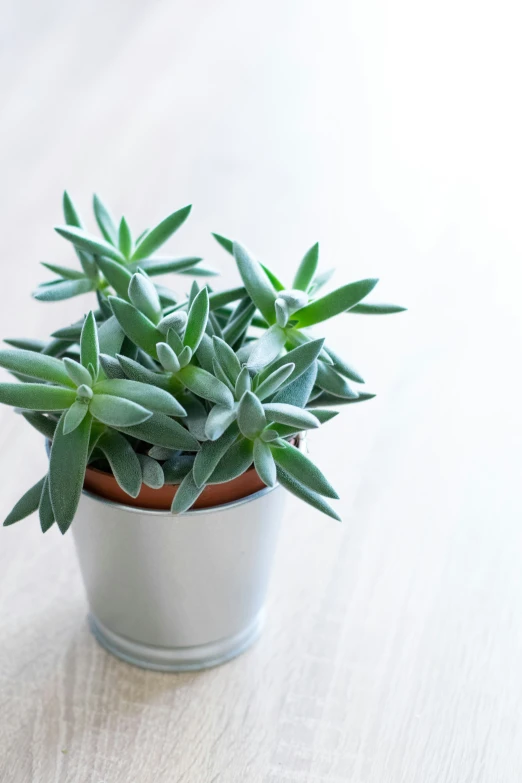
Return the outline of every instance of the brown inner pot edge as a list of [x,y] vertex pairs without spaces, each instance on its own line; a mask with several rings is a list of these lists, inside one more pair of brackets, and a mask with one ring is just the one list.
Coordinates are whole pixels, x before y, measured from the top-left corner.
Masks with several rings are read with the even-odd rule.
[[[84,483],[84,489],[108,500],[124,505],[159,510],[169,510],[179,485],[165,485],[159,489],[153,489],[143,484],[137,497],[133,498],[122,490],[117,483],[113,475],[92,467],[87,467]],[[198,509],[223,505],[256,493],[266,486],[253,466],[240,476],[226,483],[213,485],[207,485],[192,507]],[[298,443],[298,438],[290,440],[294,444]]]

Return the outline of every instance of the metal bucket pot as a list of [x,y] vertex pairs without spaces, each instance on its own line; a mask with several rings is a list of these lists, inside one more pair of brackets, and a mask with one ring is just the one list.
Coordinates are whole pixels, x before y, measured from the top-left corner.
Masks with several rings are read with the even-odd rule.
[[263,617],[263,609],[286,493],[278,486],[228,504],[174,516],[170,512],[135,508],[118,504],[84,491],[72,528],[90,608],[89,620],[92,632],[103,647],[121,659],[145,668],[166,671],[196,670],[220,664],[238,655],[251,645],[260,633]]

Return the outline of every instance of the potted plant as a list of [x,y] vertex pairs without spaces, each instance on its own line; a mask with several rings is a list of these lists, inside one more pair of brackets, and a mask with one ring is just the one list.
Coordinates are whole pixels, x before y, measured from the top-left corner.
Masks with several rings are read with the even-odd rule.
[[24,339],[6,340],[12,348],[0,351],[0,366],[14,374],[16,382],[0,383],[0,402],[11,405],[48,440],[49,471],[24,494],[3,523],[10,526],[38,509],[43,533],[56,524],[63,534],[71,524],[90,606],[90,625],[98,641],[121,658],[146,667],[167,670],[199,668],[225,661],[245,649],[259,633],[267,584],[286,489],[333,519],[339,518],[326,499],[338,497],[330,483],[304,452],[303,433],[323,425],[337,415],[336,407],[369,399],[374,395],[355,390],[349,382],[364,383],[359,374],[309,329],[325,319],[348,313],[393,313],[404,308],[363,302],[378,282],[373,279],[350,283],[325,295],[319,294],[332,272],[318,273],[318,245],[314,245],[300,262],[290,289],[239,244],[215,234],[216,241],[235,258],[242,285],[220,292],[194,281],[188,296],[177,297],[170,289],[152,282],[155,275],[174,272],[195,277],[212,275],[197,256],[177,259],[157,257],[155,252],[185,222],[191,207],[177,211],[135,239],[124,217],[117,226],[101,201],[94,197],[94,213],[102,236],[91,235],[83,227],[72,201],[64,194],[65,225],[55,230],[73,245],[81,268],[43,264],[58,277],[39,286],[34,296],[41,301],[56,301],[93,291],[98,306],[72,325],[58,330],[47,343]]

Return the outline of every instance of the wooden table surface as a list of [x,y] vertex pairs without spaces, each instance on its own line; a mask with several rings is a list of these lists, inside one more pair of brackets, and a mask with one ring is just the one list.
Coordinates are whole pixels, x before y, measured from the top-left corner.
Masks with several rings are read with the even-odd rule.
[[[194,214],[170,244],[173,254],[200,253],[222,272],[223,285],[236,280],[230,262],[208,235],[211,230],[238,237],[263,259],[277,260],[288,277],[305,249],[319,238],[324,267],[338,265],[338,282],[376,274],[382,278],[378,298],[408,304],[409,314],[387,318],[346,317],[326,326],[328,338],[360,368],[378,398],[347,412],[311,439],[311,451],[341,493],[342,526],[289,498],[270,590],[267,625],[261,640],[244,656],[215,670],[181,676],[145,672],[115,660],[97,646],[86,627],[86,605],[71,538],[53,530],[43,538],[35,517],[0,533],[0,782],[9,783],[518,783],[522,778],[522,538],[520,362],[521,200],[518,10],[506,0],[495,7],[458,0],[431,6],[411,0],[360,2],[273,0],[258,5],[237,0],[88,2],[5,0],[0,33],[0,122],[1,336],[41,336],[74,320],[90,306],[89,297],[52,305],[34,302],[28,294],[46,274],[37,261],[67,262],[71,254],[51,228],[60,221],[60,192],[67,187],[86,213],[94,189],[140,227],[192,201]],[[41,439],[8,408],[0,409],[1,515],[41,475],[46,462]]]

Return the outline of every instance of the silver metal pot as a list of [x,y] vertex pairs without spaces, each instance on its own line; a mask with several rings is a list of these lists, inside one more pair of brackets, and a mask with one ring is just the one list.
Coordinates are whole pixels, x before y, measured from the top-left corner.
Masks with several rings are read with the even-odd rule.
[[202,669],[222,663],[238,655],[251,645],[261,631],[265,597],[286,493],[277,486],[228,504],[174,516],[170,512],[135,508],[117,504],[84,491],[72,528],[90,608],[89,620],[92,632],[103,647],[123,660],[148,669],[175,671]]

